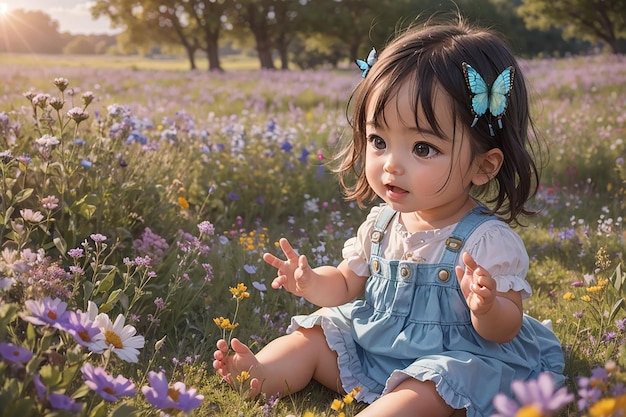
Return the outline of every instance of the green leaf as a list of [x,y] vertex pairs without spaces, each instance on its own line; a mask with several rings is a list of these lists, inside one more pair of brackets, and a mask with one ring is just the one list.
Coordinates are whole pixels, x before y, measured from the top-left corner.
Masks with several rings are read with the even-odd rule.
[[67,251],[67,244],[66,242],[60,234],[55,230],[53,233],[53,238],[54,246],[58,249],[61,254],[65,255]]
[[116,269],[111,269],[106,275],[100,282],[97,286],[96,293],[105,293],[109,291],[112,287],[114,282],[114,280],[116,273]]
[[138,416],[140,415],[139,410],[134,407],[124,403],[123,403],[119,405],[113,410],[112,411],[109,416],[112,417],[124,417],[128,416],[129,417]]
[[610,313],[609,317],[612,322],[614,320],[616,315],[622,307],[623,309],[624,307],[624,302],[625,302],[624,298],[620,298],[613,306],[610,312]]
[[107,415],[107,405],[105,401],[101,401],[98,405],[93,408],[89,414],[89,417],[106,417]]
[[29,198],[32,194],[34,190],[35,189],[29,188],[20,190],[17,194],[16,194],[14,202],[19,203]]

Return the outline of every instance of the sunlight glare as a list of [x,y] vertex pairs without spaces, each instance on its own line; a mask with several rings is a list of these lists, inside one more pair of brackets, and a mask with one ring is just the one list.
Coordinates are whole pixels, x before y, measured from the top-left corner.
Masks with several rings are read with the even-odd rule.
[[4,16],[8,11],[8,4],[3,2],[4,3],[0,3],[0,16]]

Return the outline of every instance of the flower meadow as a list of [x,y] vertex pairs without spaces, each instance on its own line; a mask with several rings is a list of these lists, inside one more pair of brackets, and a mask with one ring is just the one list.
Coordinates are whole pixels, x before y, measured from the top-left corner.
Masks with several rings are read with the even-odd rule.
[[[257,416],[353,416],[364,406],[354,401],[355,391],[341,396],[313,383],[308,390],[283,398],[247,398],[247,372],[236,376],[233,389],[216,376],[210,364],[216,340],[236,336],[257,350],[285,331],[292,315],[310,312],[315,306],[269,286],[274,273],[260,259],[264,252],[278,252],[276,240],[285,235],[314,264],[339,263],[344,241],[354,233],[368,212],[344,201],[329,163],[337,142],[349,133],[345,104],[360,75],[359,70],[212,73],[99,68],[87,65],[59,67],[7,64],[0,73],[0,407],[3,416],[123,416],[140,415]],[[532,86],[536,120],[551,156],[545,160],[541,187],[533,202],[540,214],[528,218],[519,230],[531,257],[529,277],[535,293],[525,304],[526,312],[541,320],[549,320],[565,351],[567,384],[558,388],[546,374],[532,381],[515,381],[512,398],[501,395],[493,400],[499,416],[617,416],[626,414],[626,279],[624,270],[626,194],[626,64],[619,55],[521,61]]]

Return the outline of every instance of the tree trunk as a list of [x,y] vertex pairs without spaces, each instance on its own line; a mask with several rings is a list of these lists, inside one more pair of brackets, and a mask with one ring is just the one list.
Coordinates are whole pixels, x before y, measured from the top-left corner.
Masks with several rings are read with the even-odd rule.
[[219,54],[218,38],[219,38],[218,32],[213,32],[207,29],[205,31],[205,39],[207,46],[208,70],[218,72],[223,72],[223,70],[220,63]]

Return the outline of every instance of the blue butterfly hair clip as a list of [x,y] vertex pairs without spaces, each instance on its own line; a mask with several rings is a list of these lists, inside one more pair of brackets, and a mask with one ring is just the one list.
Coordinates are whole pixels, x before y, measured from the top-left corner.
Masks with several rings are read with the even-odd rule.
[[377,59],[377,53],[375,49],[376,48],[372,48],[366,60],[356,59],[355,62],[362,72],[362,77],[365,78],[367,74],[376,61]]
[[[474,118],[471,127],[475,126],[479,118],[485,114],[488,110],[491,116],[497,118],[499,128],[502,129],[502,118],[508,106],[508,100],[513,83],[515,70],[512,65],[502,71],[497,77],[490,88],[479,73],[475,69],[465,62],[462,65],[465,78],[470,94],[472,102],[471,107]],[[491,136],[495,136],[490,120],[489,127]]]

